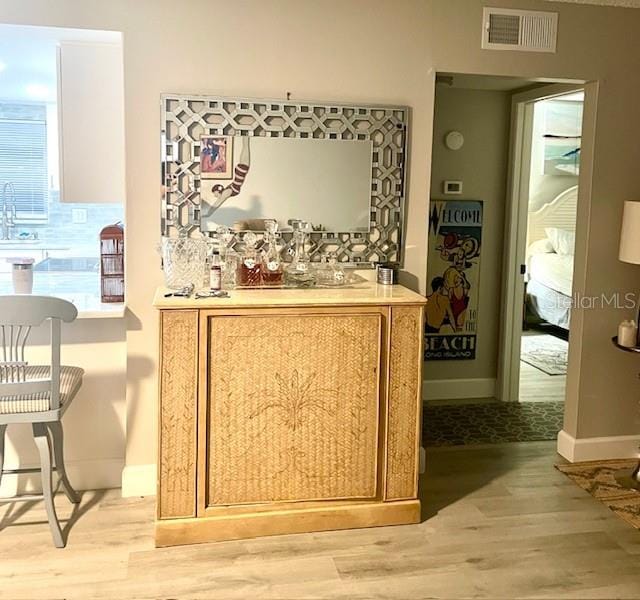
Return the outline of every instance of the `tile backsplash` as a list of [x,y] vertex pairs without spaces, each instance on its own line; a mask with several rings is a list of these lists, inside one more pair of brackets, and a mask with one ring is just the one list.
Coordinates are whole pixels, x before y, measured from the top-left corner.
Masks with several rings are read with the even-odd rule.
[[[49,196],[49,216],[47,224],[17,224],[14,235],[17,236],[20,232],[37,233],[38,240],[57,246],[68,246],[70,250],[64,251],[64,256],[91,257],[99,257],[99,234],[102,228],[113,223],[124,220],[124,213],[123,206],[119,204],[93,204],[63,203],[59,201],[59,191],[50,191]],[[77,221],[82,215],[82,211],[86,211],[86,222],[74,222],[74,212]],[[51,255],[61,256],[57,252]]]
[[[124,220],[123,206],[119,204],[96,204],[60,203],[58,191],[49,191],[47,223],[17,223],[12,235],[16,243],[6,242],[0,246],[0,293],[12,293],[11,268],[5,259],[9,257],[22,256],[34,258],[34,293],[67,297],[80,294],[99,297],[99,233],[106,226]],[[37,240],[18,241],[19,233],[36,234]],[[82,260],[63,260],[73,258]]]

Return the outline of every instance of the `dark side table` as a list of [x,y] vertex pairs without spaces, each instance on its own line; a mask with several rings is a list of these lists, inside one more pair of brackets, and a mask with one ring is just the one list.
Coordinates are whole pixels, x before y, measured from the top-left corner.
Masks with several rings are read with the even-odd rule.
[[[616,480],[623,488],[640,490],[640,461],[633,469],[626,469],[618,471],[615,475]],[[631,348],[622,346],[618,343],[618,335],[612,338],[613,344],[619,349],[628,352],[640,354],[640,347],[636,346]]]

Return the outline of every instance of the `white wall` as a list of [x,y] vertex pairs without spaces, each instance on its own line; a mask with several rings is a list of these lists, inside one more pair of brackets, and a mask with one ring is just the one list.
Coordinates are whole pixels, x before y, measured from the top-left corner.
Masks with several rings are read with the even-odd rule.
[[[412,107],[404,282],[426,291],[426,241],[435,71],[592,80],[600,82],[594,155],[597,166],[590,191],[593,195],[577,237],[587,259],[577,289],[591,294],[609,286],[632,291],[640,282],[640,270],[618,262],[616,250],[623,200],[640,196],[640,180],[638,176],[640,124],[634,118],[640,87],[640,57],[637,50],[640,11],[543,2],[538,0],[493,0],[492,5],[559,11],[560,15],[558,54],[517,53],[480,50],[482,0],[331,0],[320,2],[237,0],[194,0],[179,3],[162,0],[57,0],[25,0],[0,5],[0,22],[122,30],[124,35],[127,184],[127,279],[129,307],[127,322],[127,368],[126,463],[133,473],[147,472],[146,491],[153,493],[156,449],[157,355],[157,316],[151,304],[154,289],[162,280],[155,248],[159,235],[160,175],[160,94],[164,92],[203,93],[248,97],[285,97],[289,91],[294,99],[406,104]],[[635,434],[640,428],[636,418],[640,382],[636,379],[637,361],[616,351],[608,341],[621,318],[620,311],[607,308],[580,315],[576,331],[588,351],[570,356],[567,425],[571,434],[579,437]],[[214,60],[206,50],[214,39],[217,52]]]

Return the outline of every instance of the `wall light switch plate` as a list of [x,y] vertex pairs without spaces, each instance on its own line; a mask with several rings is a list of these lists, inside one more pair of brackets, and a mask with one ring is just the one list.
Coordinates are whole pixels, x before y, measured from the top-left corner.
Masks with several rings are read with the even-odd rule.
[[87,209],[79,208],[74,208],[71,210],[72,224],[87,224]]
[[457,181],[449,180],[444,182],[444,194],[451,195],[458,195],[462,194],[463,185],[463,181]]

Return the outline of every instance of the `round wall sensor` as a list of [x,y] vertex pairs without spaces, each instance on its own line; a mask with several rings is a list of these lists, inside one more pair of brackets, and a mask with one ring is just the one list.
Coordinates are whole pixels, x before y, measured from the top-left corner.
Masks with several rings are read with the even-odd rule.
[[460,132],[456,131],[451,131],[446,135],[445,140],[445,144],[448,149],[453,150],[459,150],[463,146],[464,142],[464,137]]

